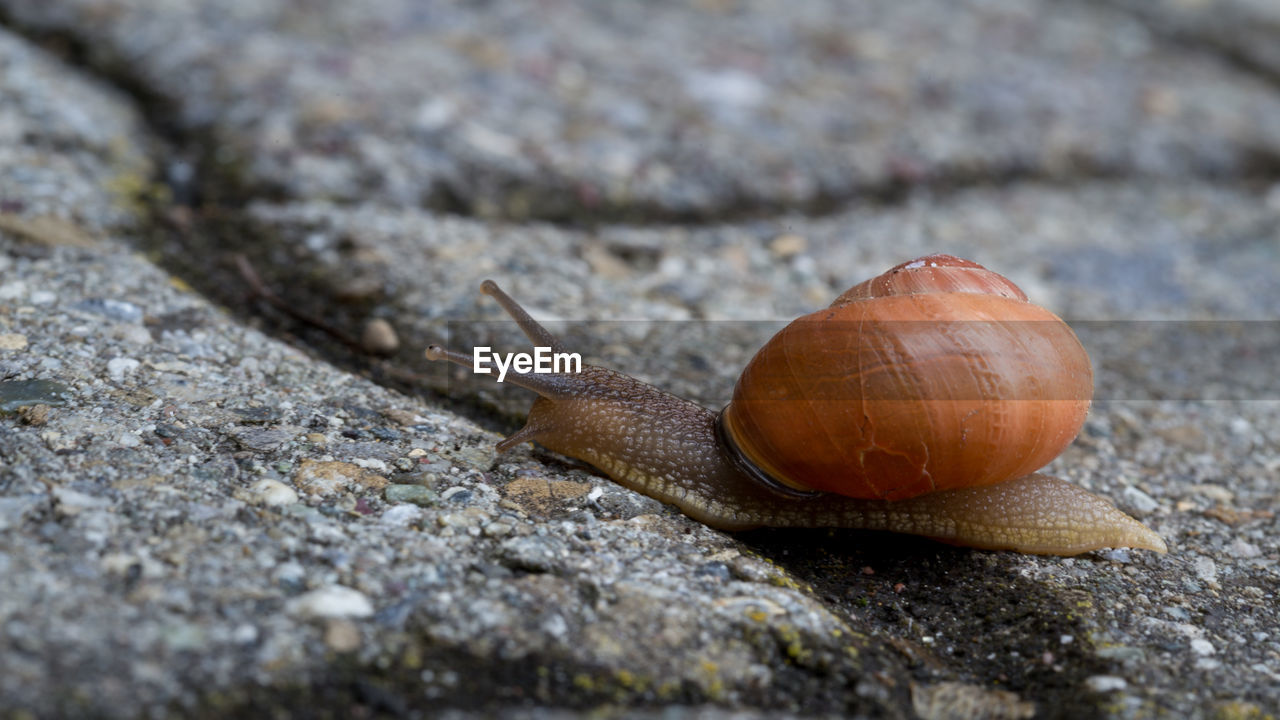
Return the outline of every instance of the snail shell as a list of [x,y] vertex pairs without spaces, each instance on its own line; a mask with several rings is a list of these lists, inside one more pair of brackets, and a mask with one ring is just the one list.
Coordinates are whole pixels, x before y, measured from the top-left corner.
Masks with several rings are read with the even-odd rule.
[[1092,373],[1087,353],[1069,326],[1050,311],[1033,304],[1011,281],[970,261],[946,255],[935,255],[902,264],[845,292],[828,308],[797,319],[772,338],[747,365],[722,416],[725,428],[740,452],[767,475],[792,487],[837,493],[848,497],[899,500],[938,490],[989,485],[1029,474],[1058,456],[1080,431],[1092,397]]

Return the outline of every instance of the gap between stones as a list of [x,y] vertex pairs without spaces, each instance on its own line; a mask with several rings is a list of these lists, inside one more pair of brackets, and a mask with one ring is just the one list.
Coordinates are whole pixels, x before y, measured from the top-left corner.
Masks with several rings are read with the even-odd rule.
[[[1131,5],[1113,0],[1090,0],[1094,6],[1101,7],[1127,15],[1145,27],[1158,42],[1183,48],[1189,48],[1217,59],[1241,74],[1252,76],[1280,91],[1280,69],[1273,68],[1253,58],[1217,34],[1197,34],[1179,27],[1173,22],[1160,22],[1158,18],[1154,21]],[[1280,169],[1272,158],[1272,176],[1280,173]]]

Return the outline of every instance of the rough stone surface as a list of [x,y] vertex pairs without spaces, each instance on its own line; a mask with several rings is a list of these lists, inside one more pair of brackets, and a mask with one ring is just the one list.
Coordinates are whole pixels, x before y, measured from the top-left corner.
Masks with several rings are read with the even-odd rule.
[[1244,69],[1268,77],[1273,81],[1280,76],[1280,48],[1275,41],[1280,29],[1280,6],[1266,0],[1197,0],[1190,2],[1182,0],[1107,0],[1112,4],[1132,12],[1156,32],[1193,47],[1200,45]]
[[[1280,182],[1272,10],[1264,3],[865,3],[538,4],[0,0],[0,365],[0,710],[20,716],[225,717],[252,714],[573,717],[583,713],[645,717],[1264,717],[1280,713],[1280,394],[1270,362],[1280,350]],[[498,457],[492,445],[518,425],[526,394],[419,360],[427,342],[527,346],[477,284],[492,276],[585,355],[715,408],[727,401],[737,369],[784,320],[824,305],[844,288],[909,257],[939,250],[974,258],[1012,278],[1039,302],[1073,320],[1097,365],[1098,397],[1083,433],[1050,470],[1111,498],[1169,541],[1169,555],[1112,549],[1067,559],[978,552],[855,531],[714,532],[569,460],[528,445]],[[611,221],[588,227],[525,220],[590,216]],[[400,344],[366,342],[376,323]]]
[[153,169],[142,140],[144,131],[139,113],[115,90],[72,72],[13,34],[0,29],[0,219],[0,231],[23,237],[38,245],[83,245],[91,242],[94,235],[131,218],[129,203],[142,185],[148,183]]
[[28,27],[70,33],[95,57],[170,104],[178,127],[211,131],[223,173],[258,191],[290,197],[419,205],[510,217],[624,216],[636,219],[716,215],[790,206],[813,207],[926,181],[952,183],[1006,177],[1149,173],[1173,177],[1242,171],[1280,151],[1280,103],[1261,80],[1212,55],[1165,44],[1132,15],[1098,3],[1022,2],[843,3],[836,0],[611,4],[566,0],[540,3],[298,2],[103,0],[51,3],[8,0],[0,5]]

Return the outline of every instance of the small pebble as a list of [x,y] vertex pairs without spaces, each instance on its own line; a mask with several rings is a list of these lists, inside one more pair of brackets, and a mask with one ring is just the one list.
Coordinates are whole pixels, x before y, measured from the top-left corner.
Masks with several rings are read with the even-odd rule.
[[1216,582],[1217,574],[1216,564],[1212,559],[1205,556],[1198,556],[1193,561],[1193,568],[1197,577],[1206,582]]
[[465,486],[451,486],[443,491],[442,495],[441,495],[444,500],[453,500],[456,496],[463,495],[465,496],[457,502],[465,502],[470,496],[470,491]]
[[1191,650],[1197,654],[1202,656],[1206,656],[1214,654],[1217,651],[1212,643],[1203,639],[1193,639],[1190,643]]
[[496,521],[482,527],[482,533],[487,537],[495,538],[504,537],[510,534],[514,528],[508,523],[500,521]]
[[1159,507],[1159,503],[1152,497],[1135,487],[1126,487],[1122,494],[1125,500],[1129,505],[1131,510],[1136,514],[1140,516],[1149,514],[1155,511]]
[[69,393],[69,388],[61,383],[48,380],[8,380],[0,382],[0,411],[8,412],[17,411],[22,407],[40,404],[55,405],[64,405],[65,401],[62,396]]
[[30,426],[42,426],[47,424],[50,413],[50,406],[43,404],[37,404],[35,405],[22,407],[19,411],[19,416],[23,423]]
[[247,645],[256,642],[259,635],[258,629],[253,625],[249,623],[244,623],[235,628],[232,634],[232,641],[241,645]]
[[1234,493],[1229,489],[1221,485],[1209,484],[1198,484],[1190,487],[1191,490],[1212,500],[1224,505],[1231,505],[1234,501]]
[[205,649],[207,642],[206,630],[198,624],[185,622],[164,625],[160,638],[170,652],[192,651]]
[[254,503],[269,506],[290,505],[299,502],[299,496],[295,490],[282,482],[272,479],[262,479],[250,487],[250,493]]
[[356,458],[351,461],[355,465],[362,468],[385,473],[389,469],[386,463],[382,460],[369,458]]
[[287,443],[296,438],[299,433],[300,429],[292,426],[282,426],[277,428],[245,427],[233,429],[230,434],[234,437],[238,444],[246,449],[261,452],[272,452],[278,450]]
[[420,520],[424,514],[423,510],[416,505],[405,503],[396,504],[384,511],[380,517],[381,521],[390,525],[407,526]]
[[1142,649],[1130,646],[1116,645],[1097,649],[1096,653],[1098,657],[1117,660],[1126,663],[1140,663],[1145,660],[1145,654]]
[[1090,676],[1086,681],[1086,685],[1094,692],[1101,693],[1116,691],[1124,691],[1127,687],[1127,681],[1120,677],[1104,675]]
[[366,595],[354,589],[338,585],[330,585],[306,593],[292,600],[287,604],[286,609],[290,614],[307,618],[358,618],[371,616],[374,612],[373,604]]
[[384,319],[376,318],[366,323],[361,336],[361,344],[366,352],[379,355],[392,355],[398,350],[400,343],[398,336],[392,325]]
[[1131,554],[1127,548],[1113,548],[1103,551],[1101,554],[1104,558],[1112,562],[1123,564],[1131,562],[1132,558]]
[[132,303],[108,298],[91,298],[78,303],[73,308],[84,311],[115,320],[128,323],[141,323],[144,317],[144,312],[142,308]]
[[22,350],[26,348],[28,344],[27,338],[24,334],[10,333],[0,334],[0,350]]
[[326,625],[324,639],[327,646],[336,652],[350,652],[355,650],[360,646],[361,636],[359,628],[350,620],[336,618],[328,621]]
[[133,345],[142,346],[149,345],[152,341],[152,337],[150,331],[140,325],[127,325],[117,328],[113,333],[113,335],[124,341]]
[[355,485],[371,489],[378,489],[386,486],[386,479],[355,464],[335,461],[316,461],[303,459],[293,477],[294,485],[308,494],[326,496]]
[[421,423],[426,419],[415,413],[410,411],[393,408],[387,408],[380,411],[383,415],[399,425],[407,427]]
[[450,527],[467,529],[472,528],[477,528],[488,520],[488,515],[481,510],[471,508],[458,512],[444,513],[437,517],[438,524],[442,527]]
[[101,567],[106,573],[122,576],[127,576],[133,573],[140,575],[143,569],[143,561],[139,556],[126,553],[109,553],[101,558]]
[[107,362],[107,371],[111,378],[115,380],[121,380],[125,374],[133,372],[138,368],[140,364],[138,360],[131,358],[114,358]]
[[1236,538],[1227,548],[1227,552],[1233,557],[1249,559],[1259,557],[1263,554],[1259,546],[1248,542],[1240,538]]
[[554,613],[541,623],[542,631],[551,636],[557,638],[562,638],[568,634],[569,629],[567,624],[562,615]]
[[76,515],[85,510],[102,509],[110,506],[111,502],[106,499],[90,495],[64,487],[53,487],[52,494],[57,502],[57,509],[60,514],[67,515]]
[[393,442],[399,440],[401,436],[400,432],[387,427],[375,426],[368,429],[369,433],[379,440],[386,442]]
[[770,242],[769,247],[770,251],[776,256],[782,258],[788,258],[804,252],[807,248],[807,241],[804,236],[793,233],[786,233],[776,237]]
[[425,507],[435,505],[439,499],[438,494],[432,490],[421,485],[411,484],[392,484],[387,486],[384,497],[389,503],[409,503]]
[[55,452],[62,452],[74,450],[76,447],[76,440],[72,437],[66,437],[62,433],[55,431],[49,430],[41,433],[40,437],[49,449]]
[[287,589],[298,591],[305,587],[306,571],[300,563],[291,560],[279,564],[275,569],[273,573],[273,577],[278,584]]

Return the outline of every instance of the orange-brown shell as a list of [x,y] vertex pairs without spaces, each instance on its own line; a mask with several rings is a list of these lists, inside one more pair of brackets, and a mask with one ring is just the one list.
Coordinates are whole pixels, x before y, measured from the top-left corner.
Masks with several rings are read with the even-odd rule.
[[821,490],[859,498],[905,499],[935,490],[988,485],[1027,475],[1054,459],[1080,431],[1092,394],[1092,372],[1087,354],[1071,329],[1052,312],[1032,304],[1012,282],[972,262],[937,254],[903,264],[842,294],[830,308],[796,319],[768,342],[742,372],[724,416],[726,430],[746,457],[771,476],[794,487]]

